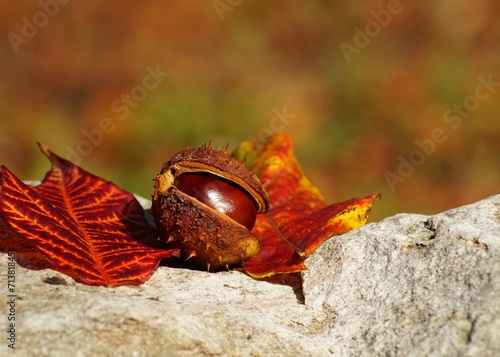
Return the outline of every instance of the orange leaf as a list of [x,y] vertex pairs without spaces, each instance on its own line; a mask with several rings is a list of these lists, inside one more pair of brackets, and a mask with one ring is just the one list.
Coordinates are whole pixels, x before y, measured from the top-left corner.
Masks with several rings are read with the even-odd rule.
[[274,134],[260,151],[254,142],[243,142],[233,155],[241,159],[246,159],[261,181],[270,198],[270,208],[269,213],[258,215],[253,232],[261,241],[261,248],[257,254],[245,262],[240,269],[257,278],[261,278],[281,273],[299,272],[305,269],[304,259],[329,237],[345,233],[366,223],[373,200],[378,199],[380,195],[372,195],[362,198],[355,198],[345,202],[328,205],[319,191],[303,174],[294,154],[292,140],[284,134]]
[[153,274],[162,258],[178,254],[178,250],[161,250],[145,245],[156,238],[155,232],[148,224],[144,216],[144,211],[133,195],[106,181],[91,174],[52,153],[46,146],[40,144],[41,151],[51,160],[52,166],[41,185],[34,187],[28,186],[14,176],[9,170],[2,166],[0,173],[0,251],[16,251],[16,258],[19,263],[31,268],[49,268],[65,273],[77,281],[85,284],[115,286],[129,284],[141,284]]

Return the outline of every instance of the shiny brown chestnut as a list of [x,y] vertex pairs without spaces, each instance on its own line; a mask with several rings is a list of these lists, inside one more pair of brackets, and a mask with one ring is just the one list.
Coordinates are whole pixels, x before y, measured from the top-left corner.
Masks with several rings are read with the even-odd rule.
[[171,245],[180,249],[183,257],[198,264],[212,268],[237,264],[256,254],[260,247],[260,241],[251,232],[256,219],[256,214],[266,212],[269,207],[269,198],[254,174],[242,163],[228,154],[226,147],[221,150],[212,149],[210,145],[204,145],[198,148],[189,148],[174,155],[163,167],[156,179],[155,192],[153,197],[152,212],[161,237]]
[[252,197],[239,186],[227,180],[209,173],[202,172],[200,173],[188,173],[180,175],[175,179],[174,184],[179,190],[194,198],[212,208],[228,216],[251,231],[255,223],[256,217],[256,207]]

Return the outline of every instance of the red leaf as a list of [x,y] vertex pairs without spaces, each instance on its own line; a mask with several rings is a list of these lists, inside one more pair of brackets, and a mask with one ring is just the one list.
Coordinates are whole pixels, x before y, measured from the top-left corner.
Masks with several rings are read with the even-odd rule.
[[144,216],[144,211],[133,195],[106,181],[91,174],[52,153],[46,146],[40,145],[42,151],[53,164],[41,185],[35,187],[27,186],[3,166],[0,173],[0,249],[4,251],[16,251],[16,258],[19,263],[31,268],[49,268],[65,273],[79,282],[91,285],[115,286],[129,284],[141,284],[153,274],[162,258],[178,254],[178,250],[161,250],[145,245],[156,238],[155,231],[150,228]]
[[[79,282],[94,285],[106,285],[141,284],[151,276],[162,258],[179,254],[178,250],[160,250],[147,245],[155,242],[156,235],[145,220],[143,209],[131,194],[104,180],[90,174],[70,162],[55,155],[41,144],[42,152],[52,161],[52,168],[40,186],[35,187],[27,186],[3,167],[0,172],[0,251],[16,251],[17,262],[33,269],[51,268],[67,274]],[[259,150],[255,142],[243,142],[235,153],[238,158],[246,160],[259,177],[268,193],[271,203],[269,212],[258,216],[253,232],[262,241],[260,251],[244,263],[240,269],[257,278],[283,273],[299,272],[305,269],[304,259],[329,237],[344,233],[365,223],[373,201],[379,195],[373,195],[327,206],[319,191],[303,174],[293,152],[293,145],[290,138],[280,133],[270,138],[263,149]]]
[[380,195],[372,195],[362,198],[351,199],[345,202],[328,205],[317,188],[304,176],[293,151],[293,141],[285,134],[276,134],[270,138],[263,149],[259,151],[255,143],[245,141],[234,154],[240,159],[246,159],[261,181],[270,198],[270,212],[258,216],[253,232],[261,241],[261,247],[258,253],[244,263],[241,269],[257,279],[276,274],[297,272],[305,269],[304,259],[329,237],[347,232],[364,224],[368,217],[373,200],[378,199]]

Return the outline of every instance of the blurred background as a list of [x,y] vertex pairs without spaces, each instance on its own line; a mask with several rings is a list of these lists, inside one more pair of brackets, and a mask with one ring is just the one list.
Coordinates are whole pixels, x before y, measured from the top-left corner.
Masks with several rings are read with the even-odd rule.
[[295,139],[296,153],[304,170],[331,203],[379,192],[383,198],[373,206],[371,222],[399,212],[435,213],[500,193],[500,2],[492,0],[390,1],[245,1],[231,0],[189,1],[122,1],[118,2],[44,0],[15,2],[2,0],[0,19],[0,162],[22,179],[42,179],[50,165],[35,144],[42,141],[59,155],[68,158],[90,171],[144,197],[151,197],[154,177],[174,152],[211,140],[217,146],[228,144],[233,150],[240,141],[250,138],[260,140],[280,129]]

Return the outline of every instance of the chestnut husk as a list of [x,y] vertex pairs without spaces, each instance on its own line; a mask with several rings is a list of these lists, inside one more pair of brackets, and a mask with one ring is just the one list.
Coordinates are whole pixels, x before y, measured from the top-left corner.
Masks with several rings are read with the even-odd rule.
[[152,204],[152,213],[161,239],[167,242],[171,246],[180,249],[183,258],[209,269],[216,269],[223,266],[238,264],[256,254],[260,247],[260,241],[250,230],[234,220],[179,190],[174,184],[175,179],[179,176],[186,173],[208,173],[235,184],[250,196],[254,202],[257,213],[265,213],[269,208],[269,199],[255,174],[248,169],[246,165],[228,154],[226,147],[221,150],[212,149],[210,145],[204,145],[198,148],[189,148],[174,155],[168,162],[163,165],[161,172],[157,175]]

